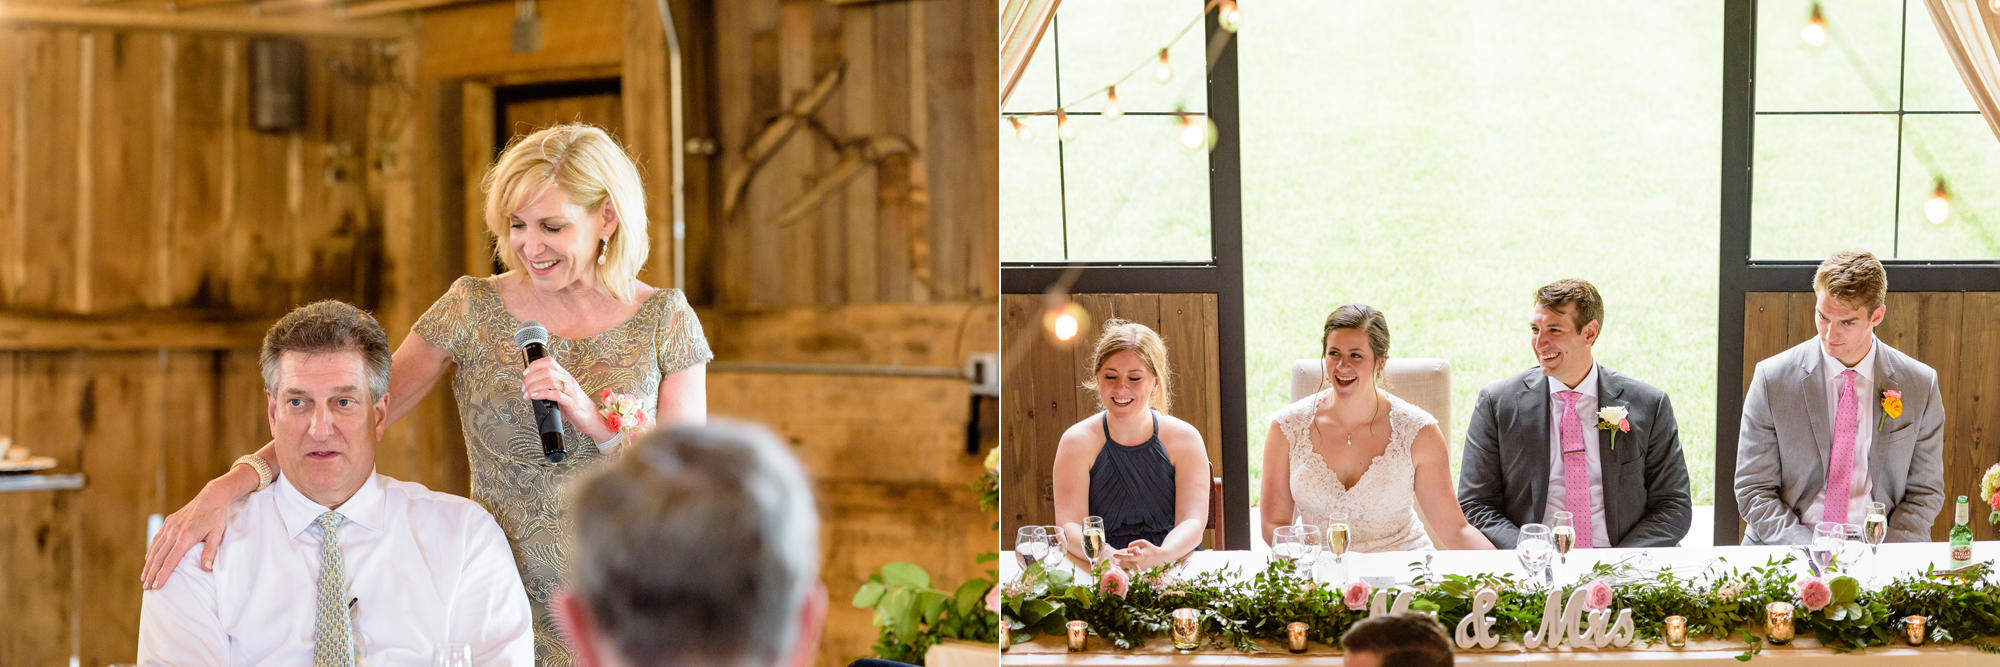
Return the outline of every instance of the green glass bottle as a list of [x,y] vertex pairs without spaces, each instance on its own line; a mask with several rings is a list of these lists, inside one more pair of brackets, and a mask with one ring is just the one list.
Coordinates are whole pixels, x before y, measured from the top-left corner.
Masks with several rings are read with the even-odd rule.
[[1951,555],[1951,564],[1955,567],[1969,565],[1972,559],[1971,549],[1973,538],[1973,533],[1969,526],[1969,504],[1967,496],[1960,495],[1955,510],[1955,523],[1950,533]]

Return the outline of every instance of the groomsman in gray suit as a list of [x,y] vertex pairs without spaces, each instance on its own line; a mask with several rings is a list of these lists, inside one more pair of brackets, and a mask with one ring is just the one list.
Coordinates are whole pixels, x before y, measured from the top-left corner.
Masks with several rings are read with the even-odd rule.
[[1740,514],[1748,524],[1745,539],[1750,544],[1808,544],[1819,521],[1862,525],[1869,501],[1884,503],[1887,513],[1887,542],[1929,542],[1930,530],[1945,501],[1941,459],[1944,412],[1934,369],[1874,338],[1873,331],[1886,315],[1886,274],[1880,261],[1863,250],[1836,254],[1821,264],[1814,277],[1816,337],[1758,363],[1743,406],[1734,485]]
[[[1689,530],[1692,509],[1688,479],[1672,406],[1664,391],[1595,363],[1591,350],[1602,328],[1603,302],[1594,286],[1582,279],[1561,280],[1538,289],[1530,321],[1531,341],[1539,366],[1490,384],[1481,390],[1466,436],[1457,497],[1467,519],[1501,549],[1515,548],[1520,526],[1536,522],[1553,526],[1556,511],[1572,512],[1578,547],[1675,547]],[[1622,419],[1601,428],[1601,409],[1623,409]]]

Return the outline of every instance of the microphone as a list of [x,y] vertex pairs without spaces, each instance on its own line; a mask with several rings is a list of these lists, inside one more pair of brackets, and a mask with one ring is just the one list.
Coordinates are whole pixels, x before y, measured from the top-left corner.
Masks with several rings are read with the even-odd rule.
[[[561,462],[567,457],[563,439],[563,422],[560,410],[553,400],[532,400],[532,404],[545,458],[550,462]],[[547,356],[548,333],[539,322],[529,321],[522,324],[514,334],[515,343],[520,346],[528,364]]]

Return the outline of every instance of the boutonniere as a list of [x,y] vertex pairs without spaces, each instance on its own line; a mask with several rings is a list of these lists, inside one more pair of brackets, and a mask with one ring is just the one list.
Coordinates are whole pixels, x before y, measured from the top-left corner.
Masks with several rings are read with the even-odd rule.
[[1883,398],[1881,402],[1883,413],[1889,419],[1894,419],[1899,418],[1903,411],[1903,407],[1900,392],[1895,390],[1884,390],[1882,393]]
[[617,394],[606,388],[600,395],[600,413],[609,427],[621,434],[644,430],[647,426],[646,414],[633,394]]
[[1628,408],[1619,406],[1601,408],[1598,412],[1599,421],[1596,426],[1600,430],[1611,430],[1611,449],[1615,451],[1615,440],[1618,432],[1629,432],[1630,426],[1628,418]]

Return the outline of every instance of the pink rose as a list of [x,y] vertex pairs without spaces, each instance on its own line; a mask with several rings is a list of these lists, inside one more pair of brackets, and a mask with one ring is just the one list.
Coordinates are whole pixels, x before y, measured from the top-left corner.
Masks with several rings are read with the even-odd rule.
[[1371,592],[1367,584],[1360,581],[1354,581],[1347,586],[1343,594],[1344,601],[1348,609],[1355,611],[1359,611],[1366,608],[1369,596]]
[[2000,491],[1996,491],[1992,498],[1989,501],[1989,505],[1996,508],[2000,508]]
[[990,611],[997,613],[1000,611],[1001,599],[1001,588],[996,584],[989,592],[986,597],[986,608]]
[[1809,611],[1818,612],[1832,602],[1833,595],[1828,584],[1819,578],[1807,578],[1796,585],[1796,594],[1800,601]]
[[1585,603],[1588,608],[1594,610],[1601,610],[1608,609],[1613,602],[1614,594],[1612,587],[1599,578],[1587,585]]
[[1106,571],[1099,581],[1099,588],[1101,592],[1117,595],[1122,598],[1126,596],[1130,582],[1130,576],[1124,569],[1116,565],[1111,565]]
[[614,413],[606,416],[606,422],[608,427],[615,431],[618,431],[623,429],[622,419],[618,414]]
[[1621,432],[1629,432],[1631,427],[1630,428],[1629,419],[1621,419],[1618,425]]
[[1900,399],[1901,395],[1899,391],[1893,390],[1885,390],[1883,393],[1886,398]]

